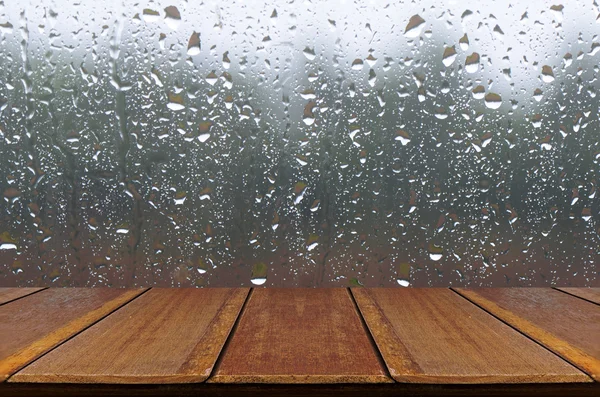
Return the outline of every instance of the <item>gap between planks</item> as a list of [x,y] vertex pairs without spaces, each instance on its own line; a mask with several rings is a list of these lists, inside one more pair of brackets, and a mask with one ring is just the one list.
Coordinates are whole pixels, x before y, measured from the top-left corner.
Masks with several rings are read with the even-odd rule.
[[[454,383],[470,384],[477,383],[531,383],[592,382],[588,376],[546,349],[539,346],[497,319],[448,289],[439,289],[415,291],[371,288],[357,288],[352,290],[362,314],[370,328],[392,375],[398,382],[431,383],[447,384]],[[499,346],[503,343],[519,342],[524,351],[520,356],[532,353],[539,359],[555,360],[554,364],[542,362],[535,366],[516,365],[519,360],[509,355],[502,359],[495,357],[488,361],[476,345],[487,342]],[[422,326],[432,327],[422,330],[442,339],[427,342],[427,338],[417,330]],[[486,336],[487,332],[500,332],[506,340],[500,343]],[[474,339],[460,337],[477,331],[482,324],[487,331],[478,336],[473,334]],[[464,367],[461,363],[473,353],[473,363]],[[485,348],[485,352],[493,354],[494,347]],[[398,305],[398,299],[407,299],[406,303]],[[467,315],[461,322],[461,317],[451,317]],[[457,346],[452,342],[456,338]],[[452,312],[446,313],[446,308]],[[517,353],[513,347],[512,352]]]
[[73,339],[13,376],[11,382],[34,383],[171,384],[190,383],[202,383],[210,375],[215,362],[247,296],[250,288],[207,288],[203,289],[189,288],[154,288],[141,298],[131,303]]
[[352,302],[354,306],[355,311],[359,318],[364,330],[367,335],[372,347],[375,352],[380,364],[385,371],[386,376],[393,379],[388,367],[386,364],[381,352],[378,347],[373,335],[372,334],[360,309],[352,292],[352,288],[347,288],[348,293]]
[[220,367],[223,358],[231,341],[239,326],[240,319],[245,311],[250,298],[254,291],[254,288],[251,287],[243,303],[231,329],[218,355],[212,370],[207,379],[207,381],[210,380]]
[[[48,287],[29,287],[25,288],[0,288],[0,301],[0,306],[16,301],[40,292],[48,288]],[[10,290],[14,290],[17,294],[10,294],[9,290],[2,294],[1,290],[6,290],[6,289]],[[28,292],[21,293],[24,290],[32,290]],[[3,301],[2,299],[7,299]],[[1,296],[4,295],[4,298]],[[8,295],[8,298],[5,297]]]
[[[554,289],[561,292],[566,294],[583,300],[597,305],[600,305],[600,300],[594,300],[595,297],[589,297],[580,293],[574,293],[577,292],[581,292],[578,290],[584,290],[589,288],[584,288],[562,287],[551,287]],[[600,296],[600,288],[596,288],[594,289],[598,291],[598,295]],[[579,291],[571,291],[575,289]],[[592,288],[588,289],[592,290]]]
[[[101,316],[97,319],[59,342],[54,346],[45,351],[23,365],[21,365],[13,370],[5,378],[0,380],[0,384],[6,383],[17,373],[40,359],[61,346],[65,343],[72,339],[94,325],[98,323],[112,314],[124,307],[150,290],[151,288],[144,289],[138,294],[126,300],[120,305]],[[31,296],[31,294],[26,296]]]
[[[303,289],[287,289],[283,288],[267,289],[259,288],[252,292],[231,336],[218,361],[208,383],[234,384],[251,383],[259,384],[358,383],[394,383],[386,374],[386,366],[380,362],[378,350],[373,348],[372,343],[347,288]],[[342,356],[348,348],[348,340],[351,336],[358,350],[348,353],[365,353],[358,361]],[[326,345],[318,347],[319,340]],[[282,351],[273,355],[278,349]],[[342,321],[345,316],[350,316]]]
[[[590,372],[590,368],[580,364],[574,359],[565,356],[551,347],[546,344],[552,345],[553,343],[546,340],[542,341],[537,339],[537,337],[531,336],[528,331],[516,325],[513,325],[511,321],[503,318],[500,314],[485,307],[468,296],[464,295],[456,287],[449,287],[452,291],[495,318],[513,329],[567,363],[576,368],[588,376],[591,381],[597,383],[599,379]],[[539,329],[548,334],[551,340],[555,340],[563,344],[563,339],[544,329],[532,323],[527,319],[522,317],[515,313],[514,316],[531,325],[535,329]],[[596,304],[585,299],[553,288],[546,288],[549,290],[556,290],[556,292],[563,293],[578,301],[582,301],[594,304]],[[504,309],[500,308],[500,310],[509,311],[509,309]],[[564,341],[569,347],[570,345],[568,342]],[[491,304],[496,305],[492,300]],[[581,352],[585,355],[588,353]]]

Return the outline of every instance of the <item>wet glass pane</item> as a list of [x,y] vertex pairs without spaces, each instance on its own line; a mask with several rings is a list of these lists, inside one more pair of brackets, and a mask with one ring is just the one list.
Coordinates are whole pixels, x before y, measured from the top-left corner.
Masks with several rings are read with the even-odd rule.
[[384,1],[194,1],[0,0],[0,283],[4,286],[48,285],[89,286],[120,285],[201,286],[500,286],[597,285],[600,254],[600,130],[599,119],[600,7],[597,1]]

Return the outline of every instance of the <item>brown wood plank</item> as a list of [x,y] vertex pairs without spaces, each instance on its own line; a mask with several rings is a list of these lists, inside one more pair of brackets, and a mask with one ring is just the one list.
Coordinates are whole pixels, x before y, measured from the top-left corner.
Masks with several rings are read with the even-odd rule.
[[347,289],[324,288],[318,289],[297,288],[291,289],[270,288],[253,290],[238,325],[215,370],[214,375],[207,381],[217,383],[380,383],[391,382],[363,325]]
[[352,292],[393,378],[399,382],[463,384],[468,383],[525,383],[556,382],[590,382],[591,378],[513,329],[448,289],[380,288],[353,288]]
[[459,293],[486,310],[559,355],[590,375],[596,380],[600,380],[600,306],[591,303],[550,288],[488,288],[486,289],[456,289]]
[[34,293],[44,289],[45,288],[0,288],[0,305],[4,304],[23,297]]
[[142,289],[74,288],[50,288],[32,295],[28,297],[0,307],[0,382],[4,380],[25,365],[58,345],[142,293]]
[[600,305],[600,288],[587,288],[567,287],[562,288],[556,288],[556,289],[581,298]]
[[178,383],[201,382],[208,377],[241,309],[249,290],[245,288],[185,289],[158,289],[154,288],[128,305],[43,357],[13,376],[8,382],[89,383],[126,383],[131,384]]

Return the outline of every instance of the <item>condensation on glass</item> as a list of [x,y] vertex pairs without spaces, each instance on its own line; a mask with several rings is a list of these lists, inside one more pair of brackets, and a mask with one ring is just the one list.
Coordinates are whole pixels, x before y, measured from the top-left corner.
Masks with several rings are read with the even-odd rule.
[[598,1],[318,1],[194,1],[2,0],[0,6],[0,284],[4,286],[150,286],[498,286],[599,285],[600,237],[600,130],[599,119],[600,9]]

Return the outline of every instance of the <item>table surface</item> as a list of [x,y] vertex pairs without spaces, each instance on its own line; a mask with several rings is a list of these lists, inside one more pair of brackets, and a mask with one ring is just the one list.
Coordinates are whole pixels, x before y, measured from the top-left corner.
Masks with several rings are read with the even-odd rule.
[[600,395],[600,288],[494,288],[476,289],[356,288],[288,289],[266,288],[163,289],[41,288],[0,288],[0,395],[168,395],[174,393],[181,395],[321,395],[331,393],[343,395],[481,395]]

